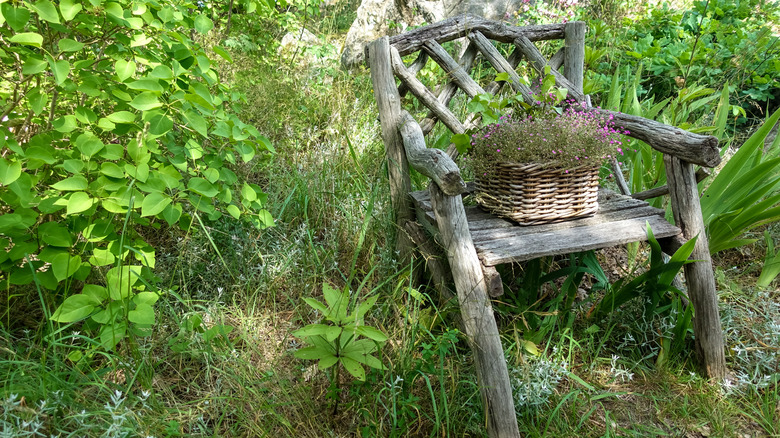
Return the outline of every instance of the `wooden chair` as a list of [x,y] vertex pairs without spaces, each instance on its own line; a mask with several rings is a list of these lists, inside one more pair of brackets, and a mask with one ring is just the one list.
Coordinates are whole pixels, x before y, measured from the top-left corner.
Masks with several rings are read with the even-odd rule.
[[[715,282],[701,212],[694,165],[714,168],[720,161],[717,138],[699,135],[647,119],[600,109],[589,109],[613,116],[616,124],[630,131],[630,136],[643,141],[664,154],[668,186],[631,197],[602,190],[599,213],[594,217],[546,225],[520,227],[473,207],[464,207],[460,196],[468,190],[453,159],[457,152],[452,145],[447,152],[427,147],[425,137],[439,120],[455,133],[463,133],[479,124],[478,116],[468,115],[462,122],[447,106],[460,89],[470,97],[486,92],[497,93],[505,83],[531,101],[532,91],[522,83],[515,69],[523,59],[540,75],[549,64],[559,86],[569,89],[569,97],[583,102],[584,37],[586,28],[583,22],[519,27],[471,16],[461,16],[374,42],[367,47],[367,61],[370,68],[388,160],[392,202],[398,229],[397,249],[407,258],[415,249],[430,253],[436,251],[423,229],[434,234],[446,255],[461,311],[462,325],[476,359],[476,366],[490,437],[514,437],[519,435],[505,358],[489,297],[504,291],[495,265],[646,240],[645,225],[648,221],[668,254],[689,239],[699,236],[691,258],[697,261],[684,267],[690,300],[695,310],[694,326],[697,356],[706,377],[723,378],[726,369]],[[498,73],[507,73],[510,81],[492,82],[483,88],[468,74],[477,57],[482,56]],[[449,80],[434,94],[415,76],[430,58],[446,72]],[[430,110],[420,123],[401,107],[401,98],[409,92]],[[668,223],[661,211],[640,200],[669,193],[676,226]],[[565,46],[547,62],[532,42],[563,38]],[[410,167],[433,180],[427,191],[411,193]],[[457,62],[440,44],[463,37],[469,44]],[[440,287],[450,277],[445,264],[429,259],[428,267]],[[506,60],[490,40],[513,45],[513,52]],[[401,57],[419,52],[416,60],[406,67]]]

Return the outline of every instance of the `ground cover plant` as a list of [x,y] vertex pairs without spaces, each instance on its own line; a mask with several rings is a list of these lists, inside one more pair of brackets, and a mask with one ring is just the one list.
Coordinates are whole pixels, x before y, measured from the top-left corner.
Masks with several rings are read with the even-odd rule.
[[[350,74],[339,69],[336,50],[358,5],[355,1],[315,6],[310,2],[104,3],[100,2],[2,2],[0,102],[0,247],[0,436],[177,437],[182,436],[484,436],[484,421],[471,354],[456,326],[457,306],[440,300],[418,273],[423,260],[402,266],[395,251],[385,162],[370,82],[365,70]],[[774,221],[776,174],[764,173],[753,203],[747,195],[711,207],[726,248],[714,255],[731,374],[723,383],[709,384],[696,374],[685,296],[676,292],[670,276],[681,260],[666,263],[651,244],[505,266],[508,293],[495,304],[513,383],[520,428],[525,436],[776,436],[780,433],[779,374],[780,318],[776,272],[778,227]],[[740,51],[739,63],[717,74],[699,60],[730,40],[706,36],[716,24],[760,33],[762,14],[731,15],[731,2],[634,9],[615,1],[589,3],[577,13],[612,11],[592,32],[611,32],[613,44],[594,48],[591,82],[603,103],[610,99],[691,128],[714,126],[724,113],[728,124],[719,135],[733,147],[723,155],[739,169],[775,168],[777,142],[762,149],[770,124],[750,143],[744,127],[772,115],[770,102],[760,114],[748,100],[774,88],[771,75],[764,90],[758,80],[772,63],[772,32],[753,41],[759,51]],[[691,49],[702,28],[685,88],[660,67],[671,51],[655,37],[661,55],[641,68],[614,60],[634,57],[623,49],[640,43],[620,31],[623,18],[639,12],[674,30],[669,38]],[[304,68],[277,53],[273,42],[302,25],[315,32],[322,44],[305,49],[317,61]],[[305,353],[313,336],[360,346],[361,372],[348,359],[324,368]],[[642,189],[664,183],[654,179],[653,156],[640,160],[643,145],[628,145],[624,162]],[[715,175],[703,183],[703,194],[732,190]],[[626,299],[627,287],[645,290],[642,299]],[[345,315],[327,313],[348,299]],[[652,20],[644,17],[638,29],[651,30]],[[678,56],[686,70],[692,52]],[[748,56],[769,54],[762,64]]]

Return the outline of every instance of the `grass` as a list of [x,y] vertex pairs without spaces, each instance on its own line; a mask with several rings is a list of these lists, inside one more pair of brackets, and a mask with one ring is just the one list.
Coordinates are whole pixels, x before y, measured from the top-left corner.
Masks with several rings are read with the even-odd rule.
[[[340,72],[331,58],[328,82],[322,75],[254,62],[251,55],[234,54],[236,62],[226,73],[250,98],[243,115],[273,140],[278,153],[272,163],[254,163],[236,170],[265,189],[277,226],[261,232],[229,219],[208,223],[186,235],[164,229],[147,240],[156,246],[161,290],[168,291],[160,302],[154,336],[120,346],[116,352],[100,353],[81,367],[64,358],[69,345],[86,341],[83,328],[73,326],[52,333],[43,318],[43,304],[37,294],[3,287],[0,341],[0,436],[146,436],[165,437],[482,436],[485,422],[471,354],[452,321],[453,306],[439,306],[430,287],[414,282],[416,266],[400,265],[395,258],[388,186],[378,122],[367,75]],[[656,331],[663,321],[642,321],[638,307],[629,307],[595,328],[580,317],[571,330],[555,330],[543,340],[537,357],[518,347],[514,324],[501,325],[509,362],[526,404],[518,403],[519,424],[525,436],[610,437],[614,436],[757,437],[780,435],[779,373],[780,317],[777,288],[755,289],[755,262],[759,264],[764,252],[745,253],[743,248],[716,258],[731,377],[722,384],[710,384],[696,375],[691,350],[659,367],[655,365],[659,341]],[[328,395],[333,371],[318,372],[313,362],[295,359],[291,354],[302,344],[289,333],[320,318],[301,300],[320,296],[323,281],[358,292],[376,291],[382,297],[365,322],[390,336],[381,354],[386,370],[369,372],[365,382],[354,381],[342,372],[339,392]],[[340,401],[337,413],[330,408],[333,395]],[[609,256],[601,254],[602,266],[610,265]]]

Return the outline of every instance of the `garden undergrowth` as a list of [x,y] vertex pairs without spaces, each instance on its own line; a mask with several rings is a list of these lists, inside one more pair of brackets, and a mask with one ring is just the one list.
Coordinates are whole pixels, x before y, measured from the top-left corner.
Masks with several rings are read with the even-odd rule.
[[[401,265],[392,245],[394,235],[385,160],[370,81],[365,71],[352,75],[338,70],[335,58],[324,59],[330,79],[278,63],[257,63],[250,54],[235,51],[229,77],[249,97],[241,118],[252,123],[273,142],[278,155],[272,163],[248,163],[238,170],[265,191],[276,226],[262,231],[225,217],[185,233],[165,228],[147,237],[157,249],[160,302],[153,336],[139,338],[77,364],[66,358],[69,345],[90,342],[74,324],[49,330],[36,294],[16,298],[14,289],[4,288],[2,319],[0,333],[0,436],[180,437],[187,436],[321,437],[326,436],[484,436],[484,417],[471,353],[454,320],[454,305],[441,302],[430,285],[416,283],[422,261]],[[504,320],[501,329],[516,395],[519,424],[524,436],[605,436],[758,437],[779,435],[780,311],[776,281],[766,288],[755,287],[756,272],[745,282],[745,274],[764,257],[760,244],[724,253],[715,258],[731,375],[722,383],[708,383],[697,374],[690,339],[684,352],[658,365],[659,331],[668,321],[642,317],[642,303],[633,303],[596,324],[586,318],[588,300],[574,302],[575,323],[551,330],[530,347],[515,324]],[[377,354],[386,369],[367,371],[364,382],[318,369],[316,363],[292,357],[305,344],[290,333],[323,317],[304,303],[305,298],[322,299],[325,282],[356,295],[378,294],[377,304],[365,315],[365,323],[385,333],[389,339]],[[639,266],[648,249],[629,254],[619,249],[597,255],[613,281],[626,265]],[[588,276],[582,291],[587,294],[594,280]]]

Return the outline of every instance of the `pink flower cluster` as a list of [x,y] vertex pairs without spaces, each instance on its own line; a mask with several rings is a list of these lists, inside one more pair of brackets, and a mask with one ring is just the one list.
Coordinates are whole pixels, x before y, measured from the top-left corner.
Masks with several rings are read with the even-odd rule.
[[597,165],[604,160],[624,154],[622,135],[629,134],[628,130],[615,126],[613,116],[581,108],[576,108],[572,105],[560,114],[553,112],[535,116],[516,117],[504,116],[497,123],[487,126],[472,136],[472,154],[475,165],[481,168],[480,162],[487,166],[492,162],[548,163],[552,166],[564,168],[585,165]]

